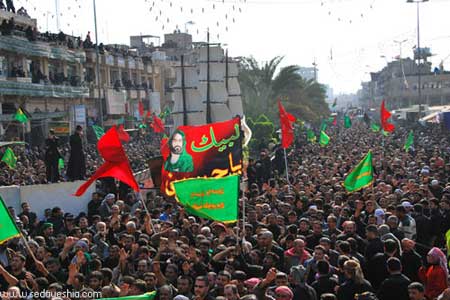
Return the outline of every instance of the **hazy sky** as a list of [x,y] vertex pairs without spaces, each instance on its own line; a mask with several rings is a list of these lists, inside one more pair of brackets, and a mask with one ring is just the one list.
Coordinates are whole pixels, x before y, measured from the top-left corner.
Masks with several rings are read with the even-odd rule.
[[[226,43],[232,56],[253,56],[259,61],[266,61],[277,55],[285,55],[283,65],[296,64],[303,66],[311,66],[315,58],[319,71],[319,81],[331,85],[336,93],[343,92],[355,92],[360,86],[360,82],[369,79],[369,72],[378,70],[400,53],[400,46],[393,41],[408,39],[402,46],[403,57],[410,56],[417,40],[416,19],[416,6],[403,0],[217,0],[97,0],[99,40],[105,43],[116,43],[129,44],[129,35],[150,34],[163,37],[163,33],[171,32],[177,27],[183,31],[187,29],[194,37],[195,41],[205,40],[207,27],[210,28],[212,41]],[[450,0],[431,0],[420,5],[421,46],[431,47],[435,56],[430,60],[437,66],[441,60],[450,55]],[[94,40],[92,0],[59,0],[60,28],[66,33],[85,36],[90,29]],[[56,0],[15,0],[16,9],[24,5],[31,16],[37,17],[41,32],[46,30],[57,31],[55,7]],[[450,56],[443,64],[450,70]],[[192,20],[195,25],[184,25]]]

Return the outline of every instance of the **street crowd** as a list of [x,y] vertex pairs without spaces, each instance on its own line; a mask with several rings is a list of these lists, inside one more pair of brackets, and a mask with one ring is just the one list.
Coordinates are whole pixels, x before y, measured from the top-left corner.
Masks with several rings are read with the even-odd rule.
[[[64,144],[55,137],[57,150],[51,149],[49,140],[48,138],[45,145],[32,147],[14,146],[13,150],[17,157],[17,165],[16,169],[8,169],[4,164],[0,169],[0,186],[13,185],[30,185],[69,181],[77,179],[86,179],[94,173],[103,162],[97,150],[95,143],[83,143],[82,150],[84,154],[84,162],[85,170],[84,174],[71,178],[67,173],[71,150],[70,143]],[[133,172],[139,172],[148,168],[148,160],[160,154],[159,148],[160,144],[159,139],[152,137],[143,137],[133,140],[129,143],[124,144],[125,151],[127,152]],[[58,161],[61,157],[65,163],[62,168],[58,168]],[[53,173],[49,172],[53,165]]]
[[[389,300],[449,300],[450,296],[446,242],[446,233],[450,228],[450,144],[447,131],[437,125],[421,126],[406,129],[399,127],[388,136],[372,131],[366,123],[355,121],[352,128],[345,129],[341,126],[329,126],[326,131],[331,140],[325,148],[308,142],[302,130],[297,134],[295,146],[288,150],[289,183],[285,175],[284,157],[274,148],[261,150],[257,157],[250,159],[244,178],[248,188],[242,192],[239,203],[240,220],[235,224],[222,224],[190,215],[173,200],[157,195],[147,198],[145,209],[133,192],[118,200],[115,193],[95,192],[85,211],[73,216],[58,207],[48,208],[40,219],[27,202],[23,203],[21,211],[10,210],[26,237],[36,260],[27,252],[21,239],[15,238],[0,246],[0,291],[7,291],[5,299],[20,299],[19,292],[29,295],[41,291],[61,292],[67,290],[81,292],[77,297],[61,297],[73,299],[107,298],[140,295],[156,290],[156,299],[237,300],[354,300],[370,299]],[[19,157],[22,164],[15,172],[1,170],[3,183],[30,184],[40,180],[45,181],[45,165],[38,149]],[[341,185],[345,177],[371,148],[373,154],[374,184],[349,195]],[[139,169],[147,155],[158,151],[156,145],[133,141],[125,148],[134,170]],[[100,163],[94,150],[86,147],[87,166],[91,173]],[[407,151],[402,148],[409,129],[414,129],[414,146]],[[38,299],[61,299],[56,296]]]

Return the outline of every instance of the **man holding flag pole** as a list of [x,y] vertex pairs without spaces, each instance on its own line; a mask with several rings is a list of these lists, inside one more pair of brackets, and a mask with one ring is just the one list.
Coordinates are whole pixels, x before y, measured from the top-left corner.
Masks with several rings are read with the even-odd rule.
[[293,115],[286,112],[280,100],[278,100],[279,113],[281,129],[281,144],[284,151],[285,161],[286,174],[287,184],[290,185],[288,166],[286,149],[291,145],[294,140],[294,124],[297,119]]

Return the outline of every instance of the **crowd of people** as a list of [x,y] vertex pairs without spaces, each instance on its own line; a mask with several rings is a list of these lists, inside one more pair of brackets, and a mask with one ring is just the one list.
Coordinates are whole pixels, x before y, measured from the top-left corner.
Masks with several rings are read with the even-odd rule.
[[[14,146],[13,150],[17,157],[17,167],[14,169],[9,169],[5,164],[0,162],[0,186],[15,185],[28,185],[52,183],[85,179],[89,178],[98,168],[104,162],[99,155],[95,143],[84,143],[84,137],[77,140],[75,148],[72,151],[74,133],[71,139],[72,143],[62,143],[58,137],[51,131],[48,137],[43,145],[34,147],[24,146]],[[133,139],[129,143],[123,144],[129,158],[131,167],[135,173],[148,169],[148,160],[159,155],[159,139],[155,136],[141,135],[137,138]],[[80,169],[74,173],[69,167],[70,166],[71,155]],[[59,166],[59,158],[62,158],[64,162],[64,167]],[[80,157],[75,158],[75,156],[83,154],[83,162]]]
[[[0,246],[0,291],[8,291],[6,299],[17,300],[19,291],[28,295],[45,290],[55,294],[68,290],[81,293],[67,299],[92,299],[140,295],[155,291],[156,299],[235,300],[354,300],[370,299],[389,300],[445,300],[450,298],[446,241],[446,233],[450,228],[450,145],[447,131],[437,126],[398,128],[389,137],[373,131],[363,122],[354,121],[351,129],[333,125],[326,129],[331,141],[325,148],[306,141],[306,134],[299,132],[295,145],[288,153],[289,183],[285,177],[284,160],[267,149],[262,149],[258,158],[250,159],[246,172],[247,189],[242,191],[239,203],[240,221],[235,224],[222,224],[190,215],[172,199],[157,195],[148,198],[144,208],[133,192],[118,199],[115,193],[95,192],[85,211],[73,216],[58,207],[48,208],[39,218],[27,202],[22,204],[22,211],[10,210],[26,237],[36,260],[28,253],[22,239],[16,238]],[[371,148],[373,154],[374,184],[360,191],[348,194],[342,186],[343,179]],[[45,163],[37,150],[20,157],[21,165],[5,179],[12,183],[27,184],[38,178],[45,181],[45,173],[33,171],[33,165],[43,170]],[[126,150],[135,170],[150,151],[157,151],[154,145],[131,141]],[[414,129],[415,144],[406,152],[403,147],[409,129]],[[87,165],[94,170],[100,163],[94,153],[87,148]]]

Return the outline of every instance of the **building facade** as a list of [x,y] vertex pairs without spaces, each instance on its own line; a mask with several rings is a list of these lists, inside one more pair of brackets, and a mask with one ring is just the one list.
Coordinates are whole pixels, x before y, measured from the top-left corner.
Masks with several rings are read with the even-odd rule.
[[420,104],[430,106],[450,104],[450,72],[445,71],[442,67],[432,70],[431,63],[426,61],[420,65],[421,83],[421,96],[419,99],[418,84],[418,66],[416,62],[409,58],[397,60],[389,63],[381,71],[371,73],[371,80],[368,82],[363,82],[361,90],[358,93],[359,100],[362,105],[366,107],[374,108],[378,107],[382,100],[386,100],[391,108],[396,109],[409,107]]
[[[28,137],[27,141],[34,144],[42,143],[49,129],[54,129],[56,133],[62,137],[69,136],[76,125],[90,126],[95,124],[107,127],[123,122],[127,128],[134,128],[140,120],[138,105],[139,101],[143,101],[144,109],[158,114],[165,105],[170,105],[172,100],[169,88],[175,75],[171,62],[166,59],[165,53],[154,47],[147,53],[141,53],[138,49],[122,45],[99,45],[99,74],[97,74],[97,58],[95,47],[88,36],[85,40],[61,34],[38,34],[36,20],[0,10],[0,20],[6,20],[6,25],[1,27],[0,44],[0,134],[4,140],[19,139],[25,130]],[[26,128],[12,119],[19,106],[32,116]]]

